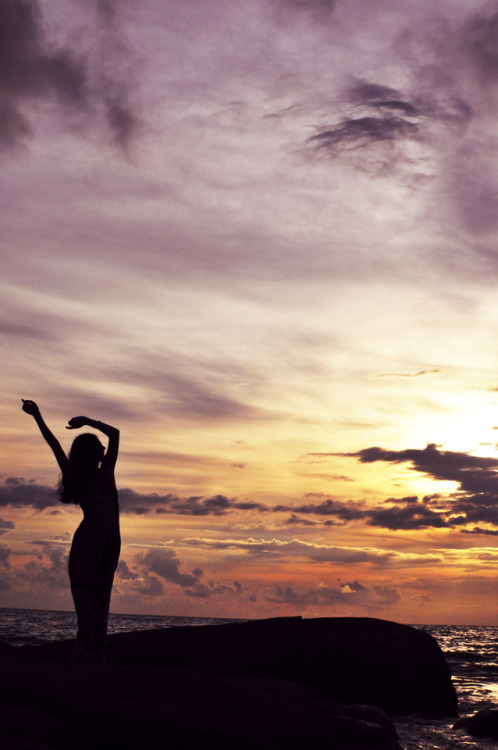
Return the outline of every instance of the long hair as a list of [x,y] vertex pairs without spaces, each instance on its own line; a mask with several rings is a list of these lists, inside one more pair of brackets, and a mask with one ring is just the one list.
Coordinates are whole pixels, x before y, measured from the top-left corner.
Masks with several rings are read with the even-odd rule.
[[87,497],[91,493],[95,486],[99,462],[102,460],[104,449],[98,437],[91,433],[84,433],[77,436],[72,443],[68,458],[68,465],[66,471],[61,474],[57,489],[58,494],[61,502],[67,504],[80,504],[81,499]]

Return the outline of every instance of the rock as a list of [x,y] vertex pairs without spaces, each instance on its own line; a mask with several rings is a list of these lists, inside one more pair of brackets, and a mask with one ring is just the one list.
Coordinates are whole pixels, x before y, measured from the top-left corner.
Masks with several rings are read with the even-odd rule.
[[466,729],[469,734],[479,737],[486,737],[498,739],[498,709],[485,709],[478,712],[473,716],[460,719],[455,724],[453,729]]
[[[426,633],[408,626],[373,618],[303,618],[282,618],[197,627],[184,627],[120,634],[108,637],[108,653],[123,665],[143,664],[194,670],[221,675],[241,675],[284,679],[317,689],[335,700],[349,704],[367,704],[379,707],[391,715],[402,715],[416,713],[434,716],[457,716],[457,698],[445,658],[435,639]],[[36,655],[40,658],[68,659],[73,648],[70,642],[19,649],[27,655]]]
[[[213,675],[162,667],[138,666],[108,667],[13,657],[0,657],[3,678],[0,685],[0,716],[13,715],[4,735],[4,748],[67,750],[153,750],[164,747],[174,750],[196,750],[213,747],[217,750],[298,750],[308,747],[317,750],[401,750],[394,727],[384,713],[370,707],[346,707],[308,687],[277,679]],[[31,738],[40,737],[38,746]]]

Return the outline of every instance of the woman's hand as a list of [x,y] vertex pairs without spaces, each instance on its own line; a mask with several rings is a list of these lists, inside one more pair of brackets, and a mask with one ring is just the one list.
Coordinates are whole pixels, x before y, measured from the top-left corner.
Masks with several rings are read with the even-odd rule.
[[68,426],[67,424],[66,429],[78,429],[84,426],[88,425],[90,420],[84,416],[79,416],[71,418],[68,422]]
[[22,410],[26,413],[34,417],[40,415],[40,411],[38,406],[34,401],[30,400],[21,399],[23,403],[22,406]]

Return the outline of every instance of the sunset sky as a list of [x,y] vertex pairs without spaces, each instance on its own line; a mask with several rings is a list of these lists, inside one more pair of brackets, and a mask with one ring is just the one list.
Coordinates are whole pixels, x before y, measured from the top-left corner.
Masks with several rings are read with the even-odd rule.
[[415,623],[498,624],[498,250],[498,1],[461,0],[0,0],[1,319],[0,606],[72,609],[67,573],[68,548],[82,511],[57,503],[57,466],[31,418],[21,411],[21,397],[34,399],[66,450],[75,436],[63,428],[69,418],[81,414],[113,424],[122,430],[117,476],[121,502],[123,547],[110,609],[120,612],[238,617],[358,615]]

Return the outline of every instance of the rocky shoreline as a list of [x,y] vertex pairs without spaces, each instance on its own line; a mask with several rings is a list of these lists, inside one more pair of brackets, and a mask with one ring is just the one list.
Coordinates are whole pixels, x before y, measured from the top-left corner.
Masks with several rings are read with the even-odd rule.
[[38,646],[15,648],[3,644],[0,650],[3,679],[0,689],[0,745],[7,750],[100,750],[105,748],[195,750],[209,746],[222,750],[303,750],[401,750],[390,716],[413,713],[441,716],[457,716],[456,696],[443,654],[433,637],[410,627],[371,618],[278,618],[230,624],[144,631],[115,635],[108,638],[108,651],[114,667],[71,663],[72,641],[51,642]]

